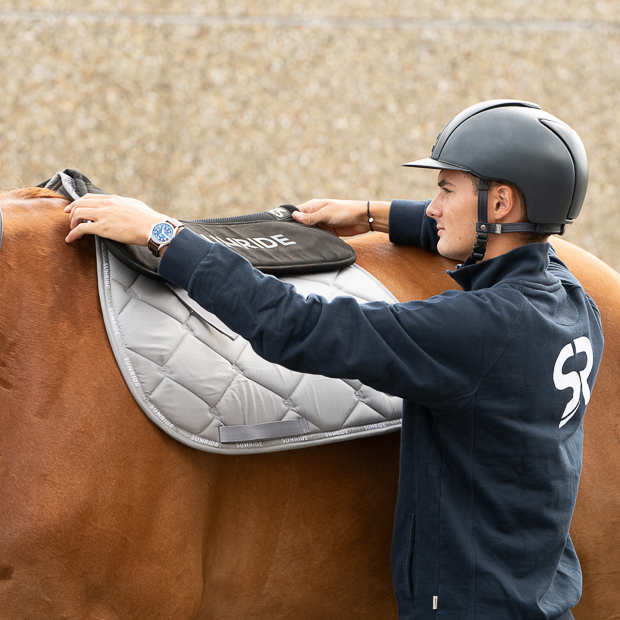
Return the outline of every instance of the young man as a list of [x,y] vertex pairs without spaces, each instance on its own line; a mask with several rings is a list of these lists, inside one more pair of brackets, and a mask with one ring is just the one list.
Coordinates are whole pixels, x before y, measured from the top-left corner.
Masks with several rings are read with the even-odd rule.
[[430,202],[308,201],[295,218],[346,235],[375,230],[389,231],[392,242],[417,244],[465,263],[450,274],[464,290],[446,292],[429,300],[395,304],[373,303],[360,306],[351,298],[337,298],[330,303],[318,297],[302,298],[289,286],[260,273],[224,246],[207,242],[190,231],[165,223],[168,218],[131,199],[90,195],[72,204],[70,242],[89,232],[165,251],[159,271],[250,341],[257,353],[290,369],[358,380],[404,399],[399,490],[392,547],[393,580],[401,619],[494,620],[567,620],[581,593],[581,572],[569,534],[581,467],[582,421],[601,358],[603,339],[597,308],[545,240],[550,233],[561,233],[579,212],[587,187],[587,159],[578,135],[560,120],[525,102],[498,100],[472,106],[453,119],[440,135],[429,158],[406,165],[439,169],[439,194]]

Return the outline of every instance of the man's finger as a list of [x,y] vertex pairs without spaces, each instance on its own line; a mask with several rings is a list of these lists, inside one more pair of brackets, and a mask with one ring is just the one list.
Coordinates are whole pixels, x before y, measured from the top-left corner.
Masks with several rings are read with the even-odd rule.
[[66,242],[69,243],[82,238],[86,234],[95,234],[95,224],[92,222],[82,222],[74,227],[69,233],[65,239]]
[[72,229],[82,223],[87,222],[92,223],[96,221],[99,214],[97,210],[93,208],[89,208],[81,207],[82,208],[77,208],[72,211],[70,219],[70,228]]
[[113,203],[113,199],[118,197],[105,194],[85,194],[85,195],[77,199],[65,207],[65,211],[68,212],[78,208],[87,207],[96,204],[99,206],[105,206]]
[[298,210],[304,213],[314,213],[328,204],[329,200],[321,199],[313,199],[297,206]]
[[293,211],[292,215],[293,219],[301,223],[312,225],[313,223],[313,218],[312,214],[307,212],[298,211]]

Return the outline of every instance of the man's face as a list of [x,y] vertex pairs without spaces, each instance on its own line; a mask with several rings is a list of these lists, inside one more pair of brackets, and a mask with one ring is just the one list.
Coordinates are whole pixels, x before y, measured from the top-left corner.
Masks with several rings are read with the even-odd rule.
[[436,220],[439,235],[438,252],[448,258],[465,261],[471,253],[475,240],[476,234],[475,227],[477,220],[477,194],[474,189],[471,178],[463,172],[450,170],[440,170],[438,177],[439,192],[426,209],[426,214]]

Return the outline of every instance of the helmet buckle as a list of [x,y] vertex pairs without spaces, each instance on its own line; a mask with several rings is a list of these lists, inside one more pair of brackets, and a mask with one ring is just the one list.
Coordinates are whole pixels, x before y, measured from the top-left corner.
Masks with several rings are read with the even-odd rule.
[[476,240],[473,249],[473,253],[479,253],[483,255],[486,251],[486,247],[488,240],[488,234],[485,232],[478,232],[476,236]]

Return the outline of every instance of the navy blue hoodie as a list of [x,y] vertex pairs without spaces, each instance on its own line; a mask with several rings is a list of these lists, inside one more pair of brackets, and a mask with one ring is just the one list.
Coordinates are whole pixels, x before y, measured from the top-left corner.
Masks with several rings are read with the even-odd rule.
[[[392,573],[401,620],[545,620],[559,616],[579,602],[582,573],[569,534],[581,467],[583,426],[582,420],[602,355],[603,339],[598,309],[548,244],[530,244],[477,264],[449,272],[463,290],[449,291],[428,300],[389,305],[379,301],[360,306],[353,298],[339,297],[330,302],[318,296],[302,297],[289,285],[253,269],[249,263],[222,245],[211,243],[184,229],[169,246],[160,265],[160,274],[188,291],[190,296],[250,342],[260,356],[293,370],[359,380],[372,387],[404,398],[399,487],[392,547]],[[436,251],[436,223],[425,214],[426,203],[393,201],[390,213],[390,239],[397,243],[411,243]]]

